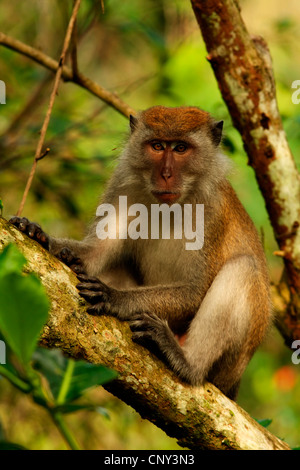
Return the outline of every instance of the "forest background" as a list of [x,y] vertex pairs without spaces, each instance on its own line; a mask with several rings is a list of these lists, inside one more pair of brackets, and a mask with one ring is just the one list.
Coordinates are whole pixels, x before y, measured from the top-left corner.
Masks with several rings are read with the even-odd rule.
[[[189,1],[175,0],[131,0],[127,2],[105,1],[103,13],[100,1],[84,0],[78,16],[78,62],[83,73],[111,91],[115,92],[135,110],[158,104],[169,106],[196,105],[210,112],[217,118],[225,121],[224,151],[235,164],[230,179],[240,198],[263,237],[272,282],[278,282],[282,269],[282,262],[274,253],[277,247],[253,170],[249,167],[239,133],[234,129],[206,56],[205,47]],[[40,223],[45,231],[57,236],[81,238],[97,206],[98,197],[114,167],[128,130],[128,123],[122,115],[74,84],[61,82],[46,137],[50,152],[39,164],[23,214]],[[6,105],[0,105],[0,195],[4,207],[3,214],[7,219],[17,211],[32,162],[40,128],[47,108],[53,75],[23,56],[0,46],[0,79],[6,83]],[[274,327],[265,342],[251,361],[243,378],[238,402],[254,419],[272,419],[269,430],[293,447],[300,446],[300,366],[292,363],[290,350],[285,346],[279,333]],[[249,31],[264,37],[271,51],[276,82],[278,103],[291,150],[300,169],[300,106],[292,102],[292,83],[300,78],[300,5],[296,0],[284,4],[278,0],[241,0],[242,17]],[[98,413],[80,412],[69,417],[70,426],[75,429],[85,449],[177,449],[177,443],[120,401],[99,388],[90,391],[88,397],[91,402],[97,400],[109,411],[109,420]],[[1,3],[0,26],[1,31],[41,50],[53,58],[59,57],[71,9],[72,2],[53,0],[22,2],[12,0]],[[0,383],[0,421],[8,439],[33,449],[65,448],[64,443],[45,413],[2,379]]]

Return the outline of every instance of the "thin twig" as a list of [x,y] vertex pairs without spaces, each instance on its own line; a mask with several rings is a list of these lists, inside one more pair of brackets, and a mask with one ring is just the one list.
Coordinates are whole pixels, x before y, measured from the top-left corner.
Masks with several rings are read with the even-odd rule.
[[74,77],[78,76],[78,68],[77,49],[77,20],[75,20],[74,26],[72,34],[71,43],[71,61],[73,76]]
[[22,126],[22,122],[25,118],[27,122],[29,117],[43,101],[41,98],[45,89],[48,85],[53,76],[48,71],[42,81],[38,83],[36,87],[25,103],[23,108],[17,113],[7,128],[3,133],[7,139],[8,137],[11,146],[11,142],[15,140],[15,136],[18,132]]
[[[70,81],[89,91],[92,94],[100,99],[126,117],[129,117],[130,114],[134,114],[137,112],[115,94],[109,91],[99,85],[81,73],[79,73],[74,77],[72,70],[69,66],[63,65],[61,77],[64,81]],[[28,57],[51,71],[56,72],[59,65],[57,61],[38,50],[22,42],[4,34],[5,33],[0,32],[0,44],[19,53]]]
[[53,87],[50,98],[49,104],[46,115],[44,120],[35,154],[34,160],[26,185],[20,206],[17,213],[18,217],[22,213],[29,190],[31,186],[32,182],[36,169],[38,160],[42,158],[42,149],[44,142],[52,111],[54,103],[61,77],[66,54],[69,46],[77,14],[80,6],[81,0],[76,0],[66,33],[62,51],[57,69]]

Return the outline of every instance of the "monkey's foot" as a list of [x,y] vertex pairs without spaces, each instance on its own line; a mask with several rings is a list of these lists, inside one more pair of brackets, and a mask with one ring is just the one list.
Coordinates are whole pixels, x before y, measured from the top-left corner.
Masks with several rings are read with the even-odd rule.
[[129,325],[133,333],[132,338],[133,341],[147,348],[152,352],[167,365],[185,382],[191,383],[191,371],[190,366],[185,358],[183,350],[181,347],[174,334],[168,325],[167,321],[160,318],[156,315],[152,313],[143,313],[136,315],[129,321]]
[[178,345],[178,344],[172,331],[168,325],[167,321],[160,318],[155,313],[141,313],[136,315],[129,321],[129,325],[132,332],[132,339],[133,341],[146,347],[152,351],[161,358],[165,358],[168,347],[172,344]]
[[110,313],[110,300],[113,289],[112,289],[97,278],[89,277],[83,274],[79,274],[77,277],[80,282],[76,287],[79,291],[80,296],[93,305],[86,310],[90,314],[97,315],[106,314]]
[[27,218],[23,217],[12,217],[9,222],[13,224],[18,230],[24,233],[32,239],[38,242],[42,246],[49,251],[49,237],[42,229],[38,223],[30,222]]
[[81,259],[74,254],[69,248],[65,247],[56,255],[57,258],[69,267],[73,271],[77,274],[85,274],[85,270],[82,263]]

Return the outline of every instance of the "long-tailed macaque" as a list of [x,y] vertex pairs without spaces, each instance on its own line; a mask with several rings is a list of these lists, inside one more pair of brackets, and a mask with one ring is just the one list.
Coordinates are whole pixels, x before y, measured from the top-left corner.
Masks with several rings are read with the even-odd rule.
[[[78,273],[80,295],[90,303],[89,314],[107,314],[129,322],[133,340],[155,351],[183,381],[196,385],[210,381],[229,397],[235,399],[242,374],[254,352],[264,337],[271,317],[270,310],[269,283],[264,253],[256,229],[226,178],[230,165],[219,149],[223,123],[214,121],[209,114],[195,107],[170,108],[155,106],[130,118],[130,136],[101,203],[116,209],[116,237],[97,238],[97,225],[104,219],[109,226],[111,220],[102,213],[96,217],[83,241],[57,239],[47,236],[38,225],[17,217],[11,219],[13,224],[46,247]],[[170,237],[151,237],[150,230],[151,220],[146,219],[146,235],[131,237],[130,230],[124,234],[124,227],[129,229],[133,213],[123,214],[119,205],[119,196],[127,196],[127,207],[137,203],[146,207],[150,215],[153,205],[170,208]],[[193,230],[197,224],[194,208],[200,204],[204,205],[204,243],[196,249],[187,249],[187,239],[184,233],[181,238],[175,236],[175,214],[171,209],[188,207],[193,209]]]

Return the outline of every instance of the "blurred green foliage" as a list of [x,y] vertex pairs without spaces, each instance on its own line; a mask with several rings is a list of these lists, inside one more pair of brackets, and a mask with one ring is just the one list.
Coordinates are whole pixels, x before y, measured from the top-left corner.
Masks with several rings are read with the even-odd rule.
[[[23,270],[26,260],[14,245],[10,244],[6,246],[0,254],[0,333],[1,341],[5,346],[5,359],[1,357],[0,376],[4,378],[21,392],[30,396],[36,404],[42,407],[49,415],[69,447],[74,450],[81,449],[73,433],[66,424],[65,415],[83,410],[96,411],[108,416],[107,411],[95,404],[86,404],[78,401],[87,390],[97,385],[101,385],[117,377],[117,373],[103,366],[65,358],[59,350],[49,350],[37,348],[37,344],[42,328],[46,322],[50,305],[43,285],[36,275],[32,273],[24,275]],[[6,439],[3,429],[0,438],[0,449],[12,450],[20,446]]]
[[[83,0],[78,19],[78,64],[84,74],[108,89],[116,92],[136,110],[156,104],[171,105],[197,105],[225,121],[224,151],[231,157],[235,165],[231,181],[244,205],[262,234],[272,281],[278,281],[282,267],[281,260],[272,255],[276,247],[262,197],[259,193],[253,171],[248,165],[239,134],[233,127],[209,64],[205,58],[205,48],[189,2],[180,0],[132,0],[125,2],[104,0],[105,10],[103,15],[100,0]],[[61,83],[55,104],[45,144],[51,151],[40,163],[23,214],[42,224],[44,229],[54,235],[81,238],[98,202],[98,197],[114,167],[128,129],[126,119],[74,84]],[[8,217],[17,211],[31,166],[40,130],[48,104],[52,75],[26,58],[0,46],[0,79],[6,83],[7,90],[6,105],[0,105],[0,197],[4,206],[3,215]],[[300,367],[292,364],[290,351],[285,347],[279,334],[273,328],[264,345],[255,355],[244,376],[238,401],[256,419],[272,419],[268,429],[295,447],[300,444],[300,416],[299,411]],[[272,54],[279,107],[292,151],[300,169],[300,105],[293,105],[291,83],[300,77],[299,55],[300,51],[300,5],[296,0],[283,4],[278,0],[241,0],[243,19],[252,34],[260,34],[266,39]],[[73,418],[78,426],[85,448],[130,449],[159,449],[176,448],[176,443],[148,422],[143,421],[128,407],[104,392],[92,391],[91,401],[97,393],[104,396],[105,406],[111,410],[111,420],[107,421],[100,417],[92,418],[83,411]],[[11,0],[1,3],[0,30],[41,50],[54,58],[58,58],[73,1],[22,2]],[[0,415],[10,439],[30,448],[59,448],[57,436],[50,431],[47,419],[28,406],[17,394],[0,380]]]

